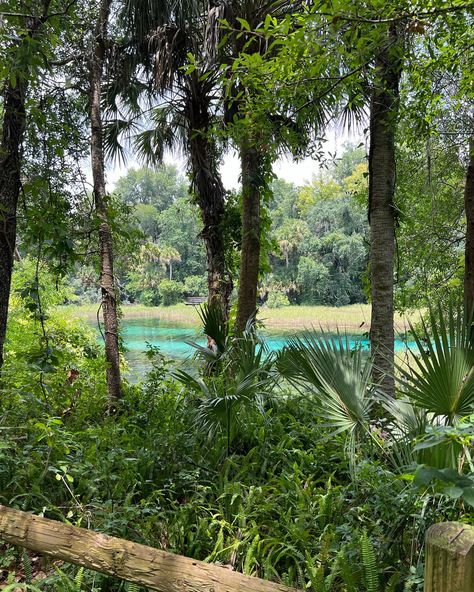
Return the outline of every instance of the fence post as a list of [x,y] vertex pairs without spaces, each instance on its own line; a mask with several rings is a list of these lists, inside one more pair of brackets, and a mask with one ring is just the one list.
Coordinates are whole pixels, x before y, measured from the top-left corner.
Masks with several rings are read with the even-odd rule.
[[425,576],[424,592],[474,592],[474,527],[466,524],[454,522],[436,524],[430,527],[426,533]]

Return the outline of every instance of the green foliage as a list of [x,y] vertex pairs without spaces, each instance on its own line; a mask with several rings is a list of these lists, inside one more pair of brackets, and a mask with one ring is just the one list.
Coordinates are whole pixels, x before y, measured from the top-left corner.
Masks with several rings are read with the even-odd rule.
[[158,291],[160,298],[161,304],[164,306],[169,306],[177,303],[181,300],[183,292],[183,286],[179,283],[175,281],[169,280],[162,280],[158,287]]
[[315,398],[316,406],[315,412],[325,421],[327,426],[334,429],[334,433],[346,432],[348,436],[348,445],[352,460],[354,460],[356,443],[364,436],[370,435],[369,422],[373,403],[371,379],[371,361],[359,350],[351,352],[348,337],[319,335],[309,333],[302,338],[298,337],[291,338],[287,345],[278,357],[278,369],[297,389]]
[[278,308],[286,306],[290,304],[286,295],[281,292],[277,291],[270,291],[267,299],[265,303],[269,308]]
[[450,305],[446,314],[439,303],[436,307],[429,307],[429,327],[423,319],[421,332],[411,327],[413,337],[418,349],[418,354],[414,359],[414,363],[408,370],[400,367],[401,381],[407,397],[416,405],[451,425],[459,418],[471,414],[474,409],[474,379],[472,371],[474,363],[474,345],[472,339],[470,323],[463,315],[461,304],[456,307]]
[[64,405],[63,411],[68,408],[83,412],[87,410],[87,403],[78,393],[91,390],[97,403],[105,394],[105,386],[101,367],[104,359],[96,342],[95,332],[81,323],[64,316],[53,307],[62,302],[70,293],[64,282],[53,278],[47,270],[43,270],[36,277],[36,264],[29,259],[25,259],[17,268],[13,277],[13,292],[10,304],[10,312],[7,336],[5,361],[2,371],[2,384],[8,384],[10,396],[3,409],[14,414],[16,405],[27,405],[33,415],[42,409],[51,412],[56,405]]
[[297,280],[303,294],[304,301],[315,304],[321,304],[326,301],[326,296],[328,292],[329,272],[325,266],[311,258],[303,256],[299,259]]
[[192,275],[186,277],[184,283],[183,293],[187,296],[202,296],[206,295],[207,291],[207,279],[203,276]]

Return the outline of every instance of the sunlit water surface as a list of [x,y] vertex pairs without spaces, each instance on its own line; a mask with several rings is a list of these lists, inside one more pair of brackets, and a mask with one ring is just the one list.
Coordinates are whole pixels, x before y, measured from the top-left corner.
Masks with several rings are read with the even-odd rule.
[[[193,347],[187,342],[192,341],[205,346],[205,339],[199,330],[187,327],[178,326],[168,322],[163,322],[156,318],[145,317],[131,319],[122,321],[122,335],[126,351],[125,356],[130,366],[130,379],[137,380],[141,378],[150,367],[150,362],[146,355],[147,345],[158,347],[165,356],[174,360],[178,363],[190,358],[194,352]],[[269,351],[278,351],[283,348],[291,332],[280,333],[272,331],[261,331]],[[368,351],[370,342],[362,336],[354,336],[349,337],[351,347],[359,347]],[[397,339],[395,343],[395,350],[400,352],[406,349],[407,345],[414,348],[416,344]]]

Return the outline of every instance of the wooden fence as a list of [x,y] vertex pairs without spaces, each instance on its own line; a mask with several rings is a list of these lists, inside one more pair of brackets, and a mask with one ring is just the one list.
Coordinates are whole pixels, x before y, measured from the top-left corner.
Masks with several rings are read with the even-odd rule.
[[[286,586],[237,573],[226,567],[202,562],[103,534],[72,526],[0,505],[0,539],[12,544],[20,546],[109,575],[117,577],[160,592],[297,592]],[[426,534],[425,592],[474,592],[474,527],[460,523],[443,523],[432,526]]]

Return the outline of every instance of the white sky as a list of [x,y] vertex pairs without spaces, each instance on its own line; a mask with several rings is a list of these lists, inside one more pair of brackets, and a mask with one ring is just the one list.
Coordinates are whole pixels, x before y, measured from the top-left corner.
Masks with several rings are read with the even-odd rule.
[[[291,157],[278,159],[274,166],[274,173],[280,178],[298,185],[309,184],[314,176],[321,170],[319,161],[309,158],[296,162],[291,158]],[[237,153],[233,151],[225,155],[221,168],[222,180],[226,189],[235,189],[239,187],[240,163]],[[325,145],[325,152],[340,156],[343,151],[343,146],[347,141],[356,142],[361,142],[360,134],[351,134],[346,131],[335,130],[329,136]],[[128,169],[141,167],[140,163],[131,160],[124,164],[108,167],[107,180],[109,191],[113,189],[118,179],[126,174]],[[164,159],[167,164],[174,164],[184,175],[186,168],[185,162],[183,158],[167,154]]]

